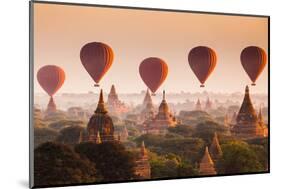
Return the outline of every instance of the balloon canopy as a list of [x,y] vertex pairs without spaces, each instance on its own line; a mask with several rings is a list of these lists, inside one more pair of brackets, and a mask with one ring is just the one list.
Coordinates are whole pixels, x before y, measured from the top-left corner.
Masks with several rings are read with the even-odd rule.
[[37,79],[40,85],[45,91],[49,96],[53,96],[61,87],[63,84],[65,80],[65,73],[63,69],[55,65],[48,65],[41,67],[37,73]]
[[88,43],[81,48],[80,54],[80,58],[82,63],[84,67],[91,77],[95,82],[95,86],[99,86],[99,83],[103,76],[104,76],[111,66],[113,62],[113,58],[114,56],[113,51],[109,45],[99,42],[90,42],[92,43]]
[[265,52],[262,48],[255,46],[250,46],[243,49],[243,51],[241,53],[240,59],[243,67],[246,72],[251,80],[252,81],[252,85],[255,85],[255,83],[257,79],[265,67],[267,61],[267,57]]
[[200,87],[204,87],[204,85],[206,81],[213,71],[216,65],[217,59],[217,57],[215,51],[208,47],[203,46],[199,46],[194,48],[189,52],[188,57],[189,64],[192,70],[200,82],[201,83]]
[[167,76],[168,72],[168,67],[164,60],[161,59],[156,57],[149,57],[151,58],[147,58],[142,61],[139,67],[139,73],[143,81],[150,90],[151,90],[154,94],[157,90],[165,80]]

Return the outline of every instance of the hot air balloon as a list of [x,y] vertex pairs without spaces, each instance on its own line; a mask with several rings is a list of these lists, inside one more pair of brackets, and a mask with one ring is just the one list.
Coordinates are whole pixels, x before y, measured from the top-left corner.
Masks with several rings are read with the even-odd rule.
[[44,90],[50,97],[49,104],[48,102],[47,112],[52,112],[56,111],[56,106],[53,99],[53,95],[60,89],[63,84],[65,80],[65,73],[62,68],[59,67],[54,65],[48,65],[41,67],[37,73],[37,79],[40,85]]
[[207,79],[213,71],[216,65],[217,57],[215,51],[208,47],[203,46],[199,46],[194,48],[189,52],[188,57],[189,64],[192,70],[200,82],[201,83],[200,87],[204,87],[204,83],[205,83]]
[[114,55],[112,50],[111,47],[106,44],[99,42],[90,42],[92,43],[88,43],[81,48],[80,54],[80,58],[82,63],[86,70],[95,82],[95,86],[98,87],[100,81],[107,71],[108,71],[112,64]]
[[159,88],[166,78],[168,73],[168,67],[166,63],[161,59],[156,57],[149,57],[151,58],[147,58],[142,61],[139,67],[139,72],[142,79],[147,86],[152,92],[153,94],[151,95],[155,95],[155,93],[157,90]]
[[257,79],[265,67],[267,59],[266,53],[265,52],[262,48],[254,46],[250,46],[243,49],[243,51],[241,53],[240,59],[243,67],[246,72],[250,78],[253,86],[256,85],[255,83]]

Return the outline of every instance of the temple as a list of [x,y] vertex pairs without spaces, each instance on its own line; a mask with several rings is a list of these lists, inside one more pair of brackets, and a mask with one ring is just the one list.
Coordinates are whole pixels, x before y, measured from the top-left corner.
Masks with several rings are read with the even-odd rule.
[[47,110],[46,111],[48,115],[48,113],[52,113],[56,112],[56,105],[54,101],[53,97],[50,97],[49,104],[48,102]]
[[207,146],[205,149],[205,152],[203,157],[200,163],[199,168],[199,174],[202,175],[214,175],[218,173],[216,172],[214,163],[209,153],[208,148]]
[[144,109],[147,105],[148,104],[153,104],[152,101],[152,100],[149,90],[147,89],[145,97],[142,104],[142,105]]
[[147,90],[142,106],[143,108],[140,114],[140,122],[144,122],[146,120],[150,119],[154,117],[156,112],[155,109],[154,105],[153,104],[151,96],[149,92],[149,90]]
[[120,101],[116,92],[115,86],[113,84],[111,87],[110,93],[108,94],[108,98],[107,105],[108,109],[111,114],[120,114],[128,111],[128,109],[124,103]]
[[264,129],[264,137],[267,137],[268,135],[268,130],[267,126],[266,126],[263,118],[262,111],[261,107],[260,107],[258,115],[258,122]]
[[158,110],[158,113],[153,117],[147,120],[143,123],[145,133],[156,134],[165,134],[167,130],[167,128],[171,127],[175,127],[177,123],[175,116],[171,114],[165,97],[165,91],[163,91],[163,98]]
[[244,99],[239,111],[236,119],[236,123],[233,127],[232,130],[232,134],[236,135],[235,136],[244,138],[244,137],[248,138],[249,137],[264,137],[265,135],[266,129],[264,125],[260,124],[258,117],[251,101],[250,95],[249,92],[249,88],[247,85],[245,91]]
[[209,98],[208,96],[205,107],[205,111],[208,111],[212,109],[212,103]]
[[216,131],[214,134],[214,136],[212,142],[210,146],[210,154],[215,163],[219,161],[221,159],[222,155],[222,149],[221,149],[217,135]]
[[148,160],[148,153],[145,147],[144,142],[142,142],[139,155],[137,160],[136,161],[135,174],[137,177],[137,179],[150,179],[151,175],[151,169],[150,164]]
[[107,113],[107,111],[104,104],[103,95],[103,91],[101,90],[97,107],[95,111],[95,113],[90,119],[87,126],[87,136],[86,140],[92,142],[97,143],[114,141],[114,127],[113,122],[111,118]]
[[199,99],[198,99],[195,106],[195,110],[198,111],[202,111],[201,103]]

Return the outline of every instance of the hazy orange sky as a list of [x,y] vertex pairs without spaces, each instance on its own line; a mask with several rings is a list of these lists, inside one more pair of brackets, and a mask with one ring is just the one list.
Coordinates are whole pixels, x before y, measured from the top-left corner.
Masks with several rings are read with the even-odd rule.
[[[66,81],[58,93],[67,92],[78,93],[92,91],[97,92],[98,88],[94,88],[94,82],[81,64],[79,55],[81,47],[88,42],[102,42],[111,46],[114,52],[114,61],[111,68],[100,82],[101,86],[105,91],[109,91],[111,85],[115,84],[118,92],[138,92],[147,88],[139,76],[138,69],[140,62],[144,59],[152,56],[162,58],[168,64],[169,70],[168,77],[158,91],[165,89],[169,92],[195,92],[204,90],[218,92],[243,92],[246,84],[251,83],[240,62],[240,53],[243,48],[250,45],[259,46],[267,52],[268,46],[268,18],[254,17],[232,16],[171,12],[164,12],[144,10],[132,10],[124,9],[45,4],[35,3],[34,8],[34,88],[35,92],[43,92],[36,79],[36,74],[40,67],[50,64],[58,65],[64,69],[66,74]],[[188,53],[192,48],[199,45],[208,46],[216,51],[218,60],[216,68],[207,81],[205,89],[199,88],[200,84],[190,68],[187,59]],[[257,81],[257,86],[251,88],[251,92],[267,92],[268,71],[267,65]]]

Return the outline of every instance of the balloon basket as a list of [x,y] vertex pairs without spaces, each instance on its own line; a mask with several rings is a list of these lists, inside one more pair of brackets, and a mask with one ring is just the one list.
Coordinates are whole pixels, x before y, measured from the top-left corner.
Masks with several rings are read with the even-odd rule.
[[256,86],[256,84],[254,83],[250,84],[253,86]]
[[201,89],[202,88],[206,86],[203,84],[200,85]]
[[156,94],[154,93],[152,93],[151,96],[156,96]]
[[101,85],[97,84],[94,84],[95,87],[99,87]]

